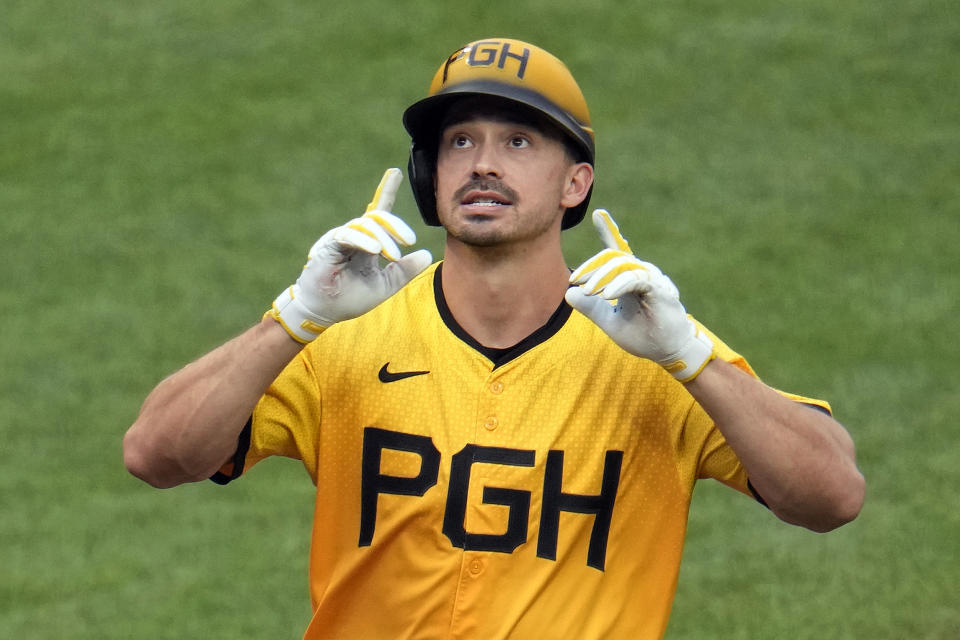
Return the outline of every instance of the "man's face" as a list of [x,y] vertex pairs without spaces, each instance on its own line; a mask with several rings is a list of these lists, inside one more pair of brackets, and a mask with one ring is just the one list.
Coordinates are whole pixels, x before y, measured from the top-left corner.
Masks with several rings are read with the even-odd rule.
[[436,199],[439,218],[451,237],[472,246],[491,246],[533,239],[546,233],[558,233],[565,209],[581,202],[587,191],[576,181],[582,181],[585,165],[592,181],[592,170],[586,165],[575,163],[561,141],[532,124],[526,124],[486,112],[478,112],[459,119],[443,129],[438,149],[436,179]]

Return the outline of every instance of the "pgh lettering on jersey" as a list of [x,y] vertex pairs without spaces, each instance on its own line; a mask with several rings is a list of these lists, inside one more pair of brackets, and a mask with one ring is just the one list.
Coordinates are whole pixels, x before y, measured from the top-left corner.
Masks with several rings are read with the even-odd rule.
[[[532,492],[517,489],[483,486],[482,503],[507,506],[507,528],[503,534],[475,533],[466,531],[466,514],[471,471],[475,463],[535,467],[536,451],[469,444],[450,458],[449,483],[444,512],[442,531],[453,546],[468,550],[510,553],[526,542]],[[360,546],[369,546],[373,542],[379,494],[422,496],[437,484],[441,457],[431,438],[368,427],[364,431],[362,464]],[[597,495],[570,494],[562,491],[564,451],[551,450],[548,455],[544,475],[537,553],[539,557],[555,560],[560,512],[592,514],[595,519],[588,546],[587,565],[604,570],[605,553],[618,485],[623,451],[607,451],[602,469],[601,492]],[[384,450],[409,451],[421,457],[417,476],[393,476],[382,473],[380,463]]]
[[[697,478],[713,478],[749,495],[745,471],[713,423],[679,383],[657,365],[625,353],[586,318],[563,304],[545,326],[511,350],[491,351],[475,343],[452,319],[440,290],[442,267],[435,265],[365,316],[330,327],[289,365],[257,405],[234,463],[221,471],[233,478],[270,455],[300,459],[317,488],[310,558],[310,587],[314,613],[306,638],[563,638],[659,638],[665,629],[678,574],[692,489]],[[744,359],[716,340],[721,356],[753,374]],[[795,397],[801,401],[827,408],[823,402]]]

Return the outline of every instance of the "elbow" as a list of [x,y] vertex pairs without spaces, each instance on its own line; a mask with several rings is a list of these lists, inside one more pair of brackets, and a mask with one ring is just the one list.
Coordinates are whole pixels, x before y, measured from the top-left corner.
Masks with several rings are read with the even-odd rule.
[[830,530],[835,529],[852,521],[858,517],[865,500],[866,485],[864,476],[858,470],[854,469],[848,482],[846,489],[840,497],[835,500],[834,511],[833,515],[835,524]]
[[845,483],[841,490],[837,491],[830,499],[825,501],[817,512],[816,517],[795,523],[818,533],[827,533],[851,522],[857,518],[862,508],[865,498],[865,478],[858,470],[854,470],[850,477]]
[[141,435],[142,430],[136,422],[124,436],[122,445],[124,465],[130,474],[145,482],[154,488],[163,489],[169,488],[182,484],[182,480],[177,479],[166,467],[160,454],[154,451]]
[[853,443],[848,434],[843,430],[839,460],[828,467],[820,470],[813,478],[809,478],[811,493],[808,493],[808,502],[807,517],[794,522],[815,532],[822,533],[830,532],[851,522],[857,518],[864,504],[866,491],[866,479],[857,466]]
[[775,515],[784,522],[805,528],[816,533],[828,533],[856,519],[862,508],[865,496],[865,478],[855,467],[842,480],[838,479],[832,486],[809,487],[808,491],[796,491],[791,495],[767,501],[768,506]]

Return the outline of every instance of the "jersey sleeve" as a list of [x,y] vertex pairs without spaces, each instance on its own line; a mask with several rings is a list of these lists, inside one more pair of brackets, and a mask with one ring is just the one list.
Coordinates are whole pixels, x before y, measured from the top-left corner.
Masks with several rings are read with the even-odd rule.
[[281,456],[302,461],[307,471],[315,483],[317,458],[316,445],[321,413],[321,402],[319,385],[308,353],[309,349],[304,349],[278,376],[260,399],[238,440],[237,452],[211,480],[222,485],[242,475],[260,461],[271,456]]
[[[706,411],[698,403],[693,402],[687,417],[684,428],[689,437],[684,440],[699,448],[694,453],[698,458],[696,478],[713,478],[745,494],[756,498],[762,502],[762,498],[750,486],[746,471],[738,458]],[[699,328],[713,340],[718,358],[725,360],[755,378],[759,378],[745,358],[732,349],[700,323],[694,320]],[[831,414],[832,410],[827,402],[777,390],[782,395],[794,401]]]

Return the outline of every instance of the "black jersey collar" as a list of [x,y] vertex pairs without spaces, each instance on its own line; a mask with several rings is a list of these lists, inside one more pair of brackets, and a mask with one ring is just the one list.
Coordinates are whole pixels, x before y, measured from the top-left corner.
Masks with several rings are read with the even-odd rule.
[[436,304],[439,313],[446,326],[461,340],[472,348],[491,360],[495,368],[503,365],[549,339],[563,327],[572,312],[572,308],[563,299],[547,322],[528,336],[513,346],[505,348],[493,348],[482,345],[459,325],[453,316],[444,298],[442,287],[442,261],[435,270],[433,284]]

